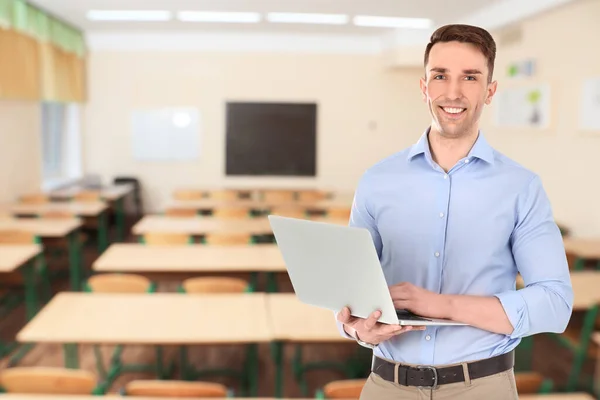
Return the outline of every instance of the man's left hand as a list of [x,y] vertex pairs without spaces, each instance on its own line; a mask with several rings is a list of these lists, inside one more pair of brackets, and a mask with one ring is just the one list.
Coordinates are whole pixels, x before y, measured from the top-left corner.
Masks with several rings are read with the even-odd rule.
[[413,313],[424,317],[435,318],[449,318],[449,312],[447,311],[450,307],[447,300],[444,295],[435,293],[419,287],[407,282],[403,282],[389,287],[393,302],[396,309],[405,309]]

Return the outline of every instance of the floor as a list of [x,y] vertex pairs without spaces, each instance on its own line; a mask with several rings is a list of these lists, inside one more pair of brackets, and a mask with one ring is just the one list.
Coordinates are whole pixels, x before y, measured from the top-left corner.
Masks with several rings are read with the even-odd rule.
[[[570,368],[570,358],[568,353],[557,346],[555,342],[540,334],[535,339],[532,368],[555,381],[555,386],[560,387],[565,381]],[[243,358],[244,348],[232,346],[210,347],[189,348],[189,361],[195,365],[228,366],[238,366]],[[344,359],[351,356],[358,347],[352,342],[336,345],[314,345],[306,346],[304,351],[305,361],[332,360]],[[20,365],[29,366],[63,366],[62,346],[56,345],[37,345],[23,358]],[[270,356],[270,347],[262,344],[259,348],[260,372],[259,396],[273,396],[274,380],[274,368]],[[6,340],[12,339],[24,323],[24,311],[21,306],[9,316],[0,321],[0,335]],[[284,397],[303,397],[290,369],[294,348],[287,345],[285,352]],[[141,346],[127,346],[123,354],[124,362],[149,363],[154,360],[154,352],[152,348]],[[314,396],[314,391],[329,381],[344,378],[340,373],[329,371],[314,371],[307,374],[310,398]],[[91,346],[80,346],[80,367],[96,373],[95,360]],[[108,393],[118,392],[129,381],[139,378],[151,379],[155,376],[151,374],[127,374],[119,377]],[[98,255],[93,245],[86,248],[84,256],[87,268]],[[291,285],[286,277],[282,277],[279,288],[283,291],[291,291]],[[227,378],[221,379],[213,379],[236,389],[238,383]],[[102,345],[103,357],[108,360],[113,347]],[[55,291],[68,288],[66,279],[55,284]],[[161,290],[175,290],[176,283],[161,284]],[[164,353],[168,357],[176,356],[176,348],[170,348]],[[56,268],[65,268],[61,260],[52,264]],[[591,362],[586,369],[589,374],[594,370]],[[7,362],[7,357],[0,364],[3,368]],[[136,241],[131,236],[127,241]],[[368,369],[368,363],[364,366]]]

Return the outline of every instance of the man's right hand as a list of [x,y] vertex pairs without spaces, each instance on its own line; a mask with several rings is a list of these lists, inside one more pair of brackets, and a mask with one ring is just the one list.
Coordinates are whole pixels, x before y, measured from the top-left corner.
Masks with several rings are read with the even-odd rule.
[[361,341],[374,345],[377,345],[397,335],[413,330],[424,330],[425,326],[404,326],[379,323],[378,320],[381,315],[381,311],[375,311],[366,319],[352,316],[349,308],[345,307],[337,314],[337,320],[343,324],[345,330],[349,335],[354,336],[353,331]]

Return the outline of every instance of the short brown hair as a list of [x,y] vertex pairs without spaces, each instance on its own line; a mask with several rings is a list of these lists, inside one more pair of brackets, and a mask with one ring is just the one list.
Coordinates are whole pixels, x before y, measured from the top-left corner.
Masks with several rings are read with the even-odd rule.
[[486,58],[489,72],[488,82],[491,82],[494,68],[494,64],[496,53],[496,44],[493,38],[489,32],[482,28],[475,26],[460,24],[453,24],[440,27],[431,36],[430,41],[426,48],[424,58],[424,65],[427,65],[431,49],[436,43],[456,41],[463,43],[469,43],[475,45]]

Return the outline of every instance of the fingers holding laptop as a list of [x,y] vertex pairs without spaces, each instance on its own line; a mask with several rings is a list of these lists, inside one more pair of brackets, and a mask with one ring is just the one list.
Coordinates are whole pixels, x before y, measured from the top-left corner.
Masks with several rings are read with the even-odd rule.
[[352,336],[357,336],[361,341],[375,345],[385,341],[399,334],[413,330],[422,330],[424,327],[403,326],[379,323],[378,320],[381,315],[381,311],[374,311],[367,319],[352,316],[349,308],[345,306],[338,314],[337,318],[345,327],[346,332]]

